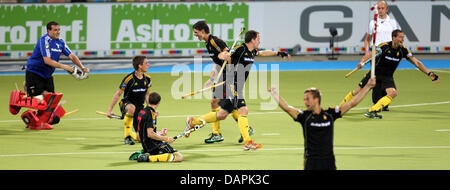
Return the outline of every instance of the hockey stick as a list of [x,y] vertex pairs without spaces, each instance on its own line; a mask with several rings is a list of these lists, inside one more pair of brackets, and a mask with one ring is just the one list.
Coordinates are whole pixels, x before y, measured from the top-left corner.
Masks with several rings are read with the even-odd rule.
[[191,96],[204,91],[220,86],[224,84],[226,82],[224,81],[220,83],[206,88],[204,88],[200,90],[195,91],[184,95],[181,97],[183,99],[189,96]]
[[[122,120],[121,116],[113,114],[112,114],[111,118],[119,119]],[[108,116],[108,114],[104,112],[98,111],[95,112],[100,115]]]
[[[355,68],[355,69],[352,70],[352,71],[345,75],[345,78],[347,78],[352,75],[352,74],[360,69],[360,68]],[[371,57],[368,59],[363,63],[362,62],[362,66],[361,68],[363,67],[368,63],[372,61],[373,58]],[[375,59],[382,53],[380,48],[377,48],[378,53],[376,53],[375,58]]]
[[65,113],[64,116],[68,116],[79,111],[79,109],[75,109],[75,110],[68,112]]
[[[205,126],[205,123],[204,123],[200,125],[196,125],[195,127],[191,128],[188,130],[184,131],[181,133],[173,137],[174,140],[176,140],[184,136],[187,137],[191,134],[190,133],[198,130],[204,126]],[[162,146],[168,144],[167,142],[164,142],[159,145]]]
[[376,57],[375,49],[376,45],[375,44],[376,41],[377,27],[378,14],[377,5],[375,5],[370,8],[371,11],[375,11],[374,18],[374,31],[372,39],[373,40],[372,45],[372,52],[371,69],[371,78],[374,78],[375,76],[375,55]]
[[[219,72],[216,79],[214,80],[214,84],[215,84],[219,81],[219,77],[220,78],[222,74],[226,64],[227,64],[227,61],[224,61],[220,71]],[[245,27],[242,27],[240,32],[238,36],[236,37],[232,46],[230,50],[230,51],[233,50],[234,46],[236,45],[237,41],[241,35],[242,35],[245,30]]]

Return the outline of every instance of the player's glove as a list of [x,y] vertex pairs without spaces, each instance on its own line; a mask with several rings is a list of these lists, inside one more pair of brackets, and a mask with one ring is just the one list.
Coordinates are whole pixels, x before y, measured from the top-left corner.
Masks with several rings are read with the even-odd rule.
[[277,52],[277,56],[281,56],[283,58],[288,56],[288,53],[279,51]]
[[78,67],[72,66],[74,69],[74,71],[73,72],[69,72],[68,70],[69,74],[70,74],[77,80],[82,80],[88,78],[88,73],[84,72],[80,69]]
[[426,75],[430,76],[432,74],[435,76],[433,80],[432,78],[432,81],[435,81],[439,79],[438,75],[433,72],[430,72]]

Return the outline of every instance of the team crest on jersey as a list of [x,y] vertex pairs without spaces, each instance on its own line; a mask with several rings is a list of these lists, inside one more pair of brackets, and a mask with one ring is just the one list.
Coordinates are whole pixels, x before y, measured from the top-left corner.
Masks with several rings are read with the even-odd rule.
[[138,84],[137,81],[134,85],[135,86],[139,85]]
[[397,52],[397,58],[399,56],[399,52]]
[[327,116],[325,114],[323,117],[324,120],[327,120]]

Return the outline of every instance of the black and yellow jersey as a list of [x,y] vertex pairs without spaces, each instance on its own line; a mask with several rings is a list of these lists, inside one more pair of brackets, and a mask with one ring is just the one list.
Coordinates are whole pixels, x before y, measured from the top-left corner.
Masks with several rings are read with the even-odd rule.
[[381,77],[386,78],[392,78],[394,73],[398,66],[402,58],[406,58],[407,59],[412,56],[411,51],[410,53],[409,49],[402,45],[397,48],[396,49],[392,48],[392,41],[388,42],[386,42],[379,45],[380,50],[381,49],[382,53],[377,57],[376,62],[375,70],[375,74],[377,78]]
[[224,61],[218,58],[218,55],[225,50],[226,47],[227,49],[227,44],[221,39],[215,36],[211,35],[209,35],[209,37],[207,41],[206,42],[206,47],[209,54],[214,63],[218,65],[222,66],[222,65]]
[[313,112],[306,109],[300,109],[297,118],[293,120],[298,122],[302,125],[303,129],[303,133],[305,146],[305,158],[329,158],[334,155],[333,148],[334,124],[335,119],[342,118],[340,110],[338,105],[334,107],[330,107],[327,109],[322,109],[319,114],[313,114]]
[[151,76],[147,74],[144,73],[144,78],[140,79],[135,76],[134,71],[133,72],[127,75],[126,76],[122,81],[119,87],[120,89],[124,91],[123,99],[129,102],[130,102],[136,106],[141,106],[144,104],[145,100],[145,96],[148,90],[151,86],[152,85]]
[[247,78],[251,67],[254,62],[254,57],[258,55],[258,51],[259,50],[255,49],[251,51],[249,50],[245,43],[242,44],[234,48],[234,52],[232,52],[231,57],[231,64],[235,67],[234,70],[237,71],[245,71],[245,81]]
[[238,95],[242,100],[243,96],[243,88],[246,81],[249,75],[250,70],[254,62],[254,57],[258,55],[258,51],[255,49],[250,51],[244,42],[243,44],[237,46],[232,50],[231,55],[231,65],[226,68],[226,79],[227,85],[226,83],[227,88],[234,88],[227,90],[227,97],[232,97]]
[[148,106],[138,112],[138,120],[137,129],[139,133],[139,137],[141,141],[142,146],[145,152],[151,153],[152,151],[157,149],[162,141],[157,140],[149,138],[148,135],[148,129],[149,129],[153,130],[156,134],[157,130],[157,116],[154,109],[152,107]]

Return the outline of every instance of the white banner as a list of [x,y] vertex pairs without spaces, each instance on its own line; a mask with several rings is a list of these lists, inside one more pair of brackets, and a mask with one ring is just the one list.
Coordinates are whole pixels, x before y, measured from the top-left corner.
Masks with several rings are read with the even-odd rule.
[[[272,2],[235,2],[157,3],[113,3],[91,4],[6,4],[0,5],[0,28],[0,59],[29,58],[38,38],[46,32],[44,24],[53,19],[61,24],[62,36],[74,53],[81,57],[126,57],[142,54],[152,56],[179,56],[208,55],[203,43],[193,36],[192,24],[199,20],[205,19],[210,24],[211,32],[230,44],[242,26],[261,33],[261,44],[259,48],[286,51],[295,54],[321,54],[330,53],[330,27],[336,27],[338,32],[334,47],[335,52],[346,54],[358,54],[363,52],[363,38],[368,29],[368,23],[373,17],[369,10],[370,5],[368,1],[318,1],[285,2],[276,1]],[[450,53],[450,1],[401,1],[389,4],[389,16],[396,20],[406,35],[405,45],[413,52],[434,53]],[[56,15],[44,14],[50,11]],[[43,18],[38,15],[48,15]]]
[[[359,53],[364,45],[363,39],[368,29],[369,20],[373,19],[373,14],[369,10],[370,6],[369,2],[337,1],[321,2],[287,2],[281,3],[277,2],[255,3],[250,4],[250,11],[249,22],[250,28],[256,28],[262,32],[261,46],[270,49],[301,47],[301,53],[315,53],[319,52],[324,53],[328,52],[330,37],[329,27],[333,26],[337,28],[338,34],[335,43],[335,47],[340,47],[341,53]],[[408,47],[414,52],[449,52],[450,40],[450,1],[442,1],[432,2],[428,1],[420,2],[415,1],[411,2],[402,1],[389,4],[389,16],[396,20],[406,35],[405,44]]]

